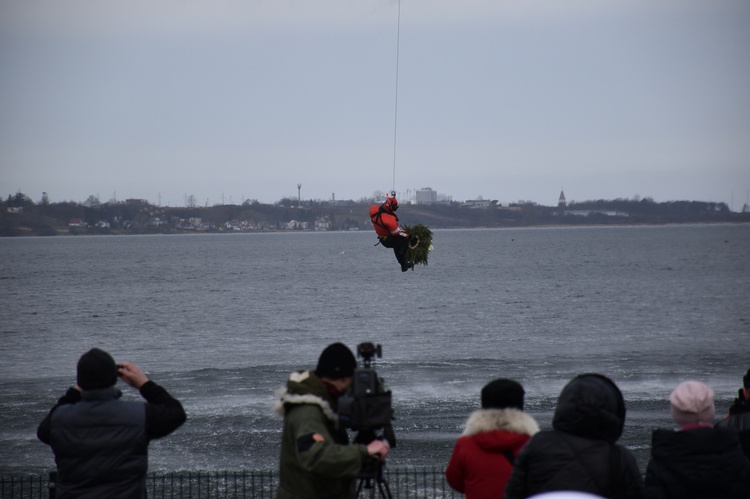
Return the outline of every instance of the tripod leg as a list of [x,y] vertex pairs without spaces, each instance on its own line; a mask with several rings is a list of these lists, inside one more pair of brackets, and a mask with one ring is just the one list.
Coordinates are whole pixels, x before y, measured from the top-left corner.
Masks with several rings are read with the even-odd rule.
[[354,498],[355,497],[359,497],[363,489],[370,491],[369,496],[370,494],[371,499],[375,499],[376,487],[370,478],[361,478],[359,481]]
[[392,499],[392,496],[388,485],[386,481],[382,480],[378,482],[379,492],[380,492],[380,496],[387,499]]

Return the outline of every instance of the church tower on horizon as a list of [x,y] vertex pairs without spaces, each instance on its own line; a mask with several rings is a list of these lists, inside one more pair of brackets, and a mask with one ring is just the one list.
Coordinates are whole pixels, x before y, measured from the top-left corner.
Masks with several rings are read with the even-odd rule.
[[558,202],[558,207],[565,207],[566,205],[566,199],[563,190],[561,190],[561,191]]

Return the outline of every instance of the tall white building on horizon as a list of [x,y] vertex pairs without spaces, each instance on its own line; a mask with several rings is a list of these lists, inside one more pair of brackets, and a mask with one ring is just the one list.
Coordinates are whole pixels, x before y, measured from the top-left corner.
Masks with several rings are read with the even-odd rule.
[[437,202],[437,191],[435,191],[429,187],[426,187],[416,191],[416,195],[415,198],[416,204],[431,204]]

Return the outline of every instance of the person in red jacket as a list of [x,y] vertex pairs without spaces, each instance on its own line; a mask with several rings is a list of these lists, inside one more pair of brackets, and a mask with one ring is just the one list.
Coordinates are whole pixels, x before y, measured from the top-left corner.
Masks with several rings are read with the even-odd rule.
[[407,261],[407,254],[410,244],[416,244],[409,235],[400,228],[399,224],[399,220],[395,213],[398,208],[398,202],[395,196],[395,191],[392,191],[390,195],[386,195],[386,201],[380,205],[373,205],[370,207],[369,214],[380,243],[387,248],[392,248],[398,262],[401,266],[402,273],[414,267],[413,263]]
[[450,486],[457,491],[465,494],[466,499],[503,499],[505,488],[513,470],[513,463],[520,450],[539,429],[538,424],[531,416],[523,412],[524,389],[518,382],[501,378],[493,381],[484,386],[481,392],[481,409],[472,413],[466,423],[465,430],[457,441],[445,473],[446,478]]

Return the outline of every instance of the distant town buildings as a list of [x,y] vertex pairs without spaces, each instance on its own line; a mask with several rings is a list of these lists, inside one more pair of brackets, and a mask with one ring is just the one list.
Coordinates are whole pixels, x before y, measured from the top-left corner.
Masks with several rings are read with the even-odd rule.
[[626,212],[624,212],[613,210],[565,210],[562,215],[570,216],[589,217],[587,216],[597,215],[611,217],[627,217],[630,215]]
[[[143,199],[129,199],[125,201],[100,203],[94,195],[84,203],[35,203],[21,192],[0,202],[0,237],[11,235],[51,235],[63,232],[75,234],[217,232],[283,231],[351,231],[372,229],[371,221],[367,214],[370,199],[337,201],[333,195],[330,201],[301,201],[299,191],[297,198],[285,198],[274,206],[248,200],[239,206],[233,204],[189,209],[151,206]],[[428,186],[417,190],[407,190],[400,198],[403,205],[423,205],[410,214],[422,223],[438,227],[509,227],[513,226],[648,223],[685,223],[740,220],[746,222],[750,209],[750,203],[746,202],[741,213],[733,213],[725,203],[690,201],[674,201],[658,203],[649,198],[602,200],[568,203],[564,191],[560,190],[556,206],[543,206],[531,201],[506,202],[481,196],[458,203]]]
[[492,206],[492,201],[479,198],[475,200],[466,200],[461,206],[463,207],[476,209],[483,208],[488,208]]

